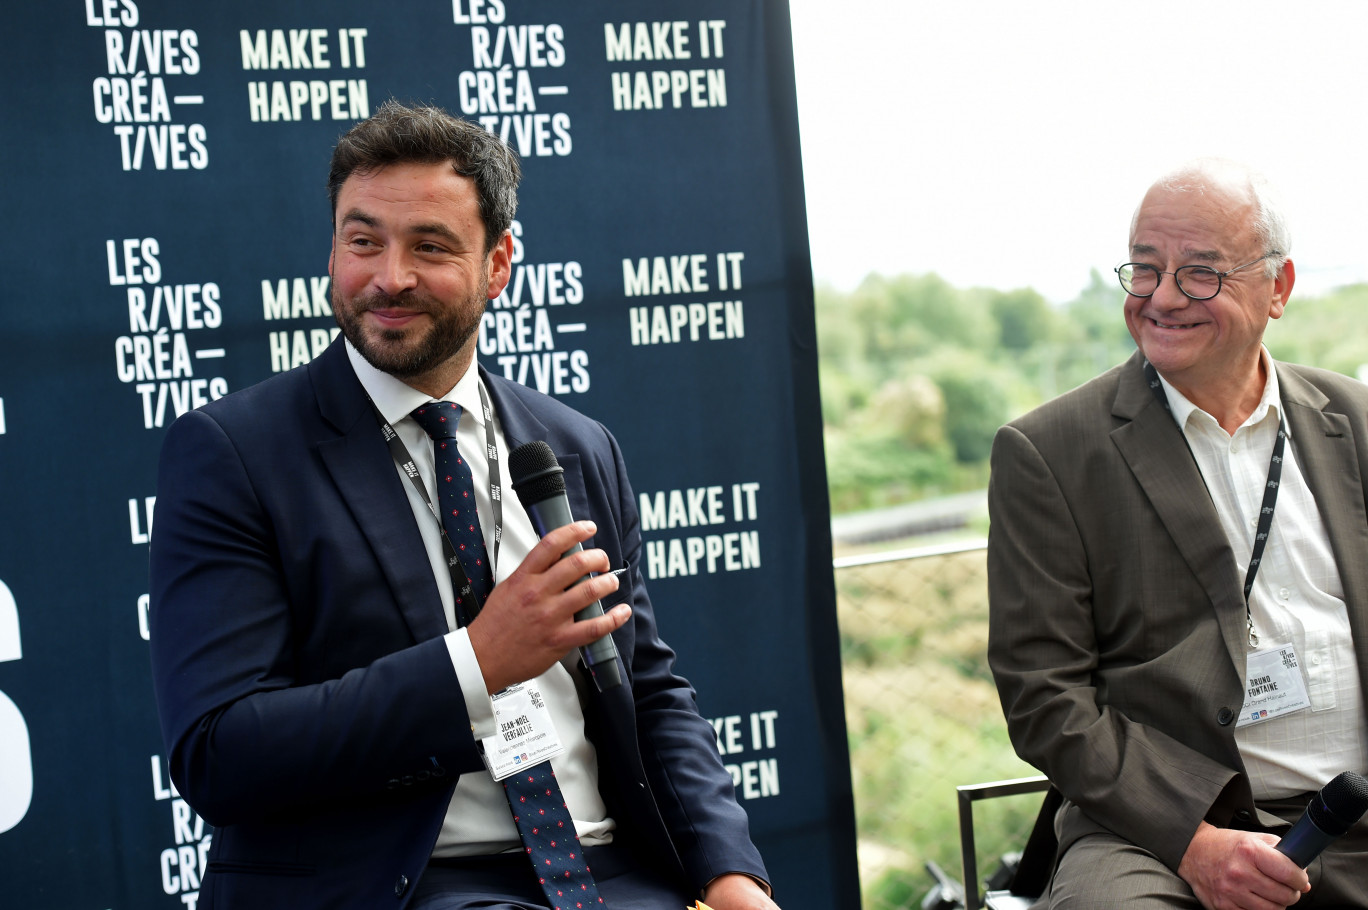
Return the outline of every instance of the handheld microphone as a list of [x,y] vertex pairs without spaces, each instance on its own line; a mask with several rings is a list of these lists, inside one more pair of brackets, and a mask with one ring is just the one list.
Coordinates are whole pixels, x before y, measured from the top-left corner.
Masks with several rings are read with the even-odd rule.
[[[550,447],[544,441],[534,441],[519,446],[510,453],[509,466],[513,488],[524,507],[539,537],[544,537],[552,530],[572,523],[563,471]],[[582,658],[600,692],[621,685],[617,650],[611,635],[606,635],[580,649]],[[605,614],[600,601],[596,601],[575,613],[576,622]],[[577,543],[563,554],[563,558],[584,549]],[[587,579],[587,574],[575,584]]]
[[1368,780],[1351,770],[1338,775],[1315,794],[1303,815],[1276,846],[1277,850],[1287,856],[1304,869],[1332,842],[1355,825],[1368,809]]

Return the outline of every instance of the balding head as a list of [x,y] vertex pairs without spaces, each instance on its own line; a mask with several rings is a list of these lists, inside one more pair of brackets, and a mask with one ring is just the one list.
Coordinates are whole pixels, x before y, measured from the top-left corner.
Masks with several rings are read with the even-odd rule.
[[[1130,243],[1130,277],[1118,270],[1128,294],[1124,307],[1127,326],[1146,360],[1179,391],[1232,434],[1259,403],[1266,376],[1262,358],[1262,338],[1269,320],[1281,317],[1295,279],[1295,267],[1287,256],[1285,223],[1264,178],[1235,163],[1208,159],[1187,164],[1164,176],[1149,189],[1133,220]],[[1137,273],[1144,281],[1129,284]]]
[[[1248,219],[1242,223],[1253,235],[1255,246],[1263,253],[1273,252],[1263,264],[1265,276],[1272,278],[1277,276],[1291,252],[1291,238],[1287,220],[1275,190],[1264,174],[1237,161],[1215,157],[1204,157],[1185,162],[1159,178],[1151,187],[1145,198],[1149,199],[1157,192],[1194,194],[1231,207],[1248,206]],[[1136,222],[1144,205],[1143,199],[1131,220],[1130,241],[1134,245]],[[1238,242],[1240,238],[1232,237],[1231,241]]]

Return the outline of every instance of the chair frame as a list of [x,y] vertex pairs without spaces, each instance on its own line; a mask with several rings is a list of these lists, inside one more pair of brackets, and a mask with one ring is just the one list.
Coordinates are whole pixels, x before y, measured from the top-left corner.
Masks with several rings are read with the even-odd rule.
[[1029,777],[961,786],[957,787],[963,881],[965,885],[965,910],[981,910],[980,890],[973,823],[973,804],[980,800],[1048,790],[1052,785],[1047,777],[1038,775]]

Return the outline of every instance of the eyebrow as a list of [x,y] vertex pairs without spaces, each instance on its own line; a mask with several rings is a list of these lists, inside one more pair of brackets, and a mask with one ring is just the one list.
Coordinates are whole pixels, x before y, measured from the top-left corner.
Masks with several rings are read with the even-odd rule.
[[[1184,258],[1197,260],[1201,262],[1216,263],[1224,261],[1227,257],[1222,252],[1215,250],[1196,250],[1183,252]],[[1154,246],[1146,244],[1134,244],[1131,249],[1131,256],[1157,256],[1159,251]]]
[[432,235],[440,237],[454,244],[459,243],[459,238],[443,223],[423,223],[412,226],[407,232],[413,235]]
[[[451,243],[459,243],[459,238],[446,225],[439,222],[426,222],[414,225],[406,230],[408,234],[416,236],[430,235],[440,237]],[[344,215],[339,226],[345,226],[352,222],[357,222],[378,230],[381,226],[379,219],[358,209],[354,208]]]
[[365,213],[358,209],[353,208],[344,215],[339,223],[339,226],[344,226],[352,222],[359,222],[371,227],[378,227],[379,221],[375,218]]

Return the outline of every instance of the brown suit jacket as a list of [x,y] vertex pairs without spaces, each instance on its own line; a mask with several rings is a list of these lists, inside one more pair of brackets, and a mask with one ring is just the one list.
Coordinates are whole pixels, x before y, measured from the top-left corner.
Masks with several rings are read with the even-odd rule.
[[[1241,577],[1206,488],[1178,426],[1149,391],[1138,352],[1130,360],[1002,428],[994,441],[989,499],[991,522],[988,556],[991,623],[989,656],[1016,751],[1050,778],[1072,804],[1060,819],[1061,849],[1090,831],[1109,830],[1152,852],[1175,871],[1200,820],[1233,828],[1276,823],[1272,816],[1259,817],[1233,734],[1241,705],[1246,622]],[[1276,367],[1295,452],[1325,522],[1343,583],[1361,678],[1368,677],[1368,522],[1364,478],[1368,476],[1368,386],[1335,373],[1278,363]]]

